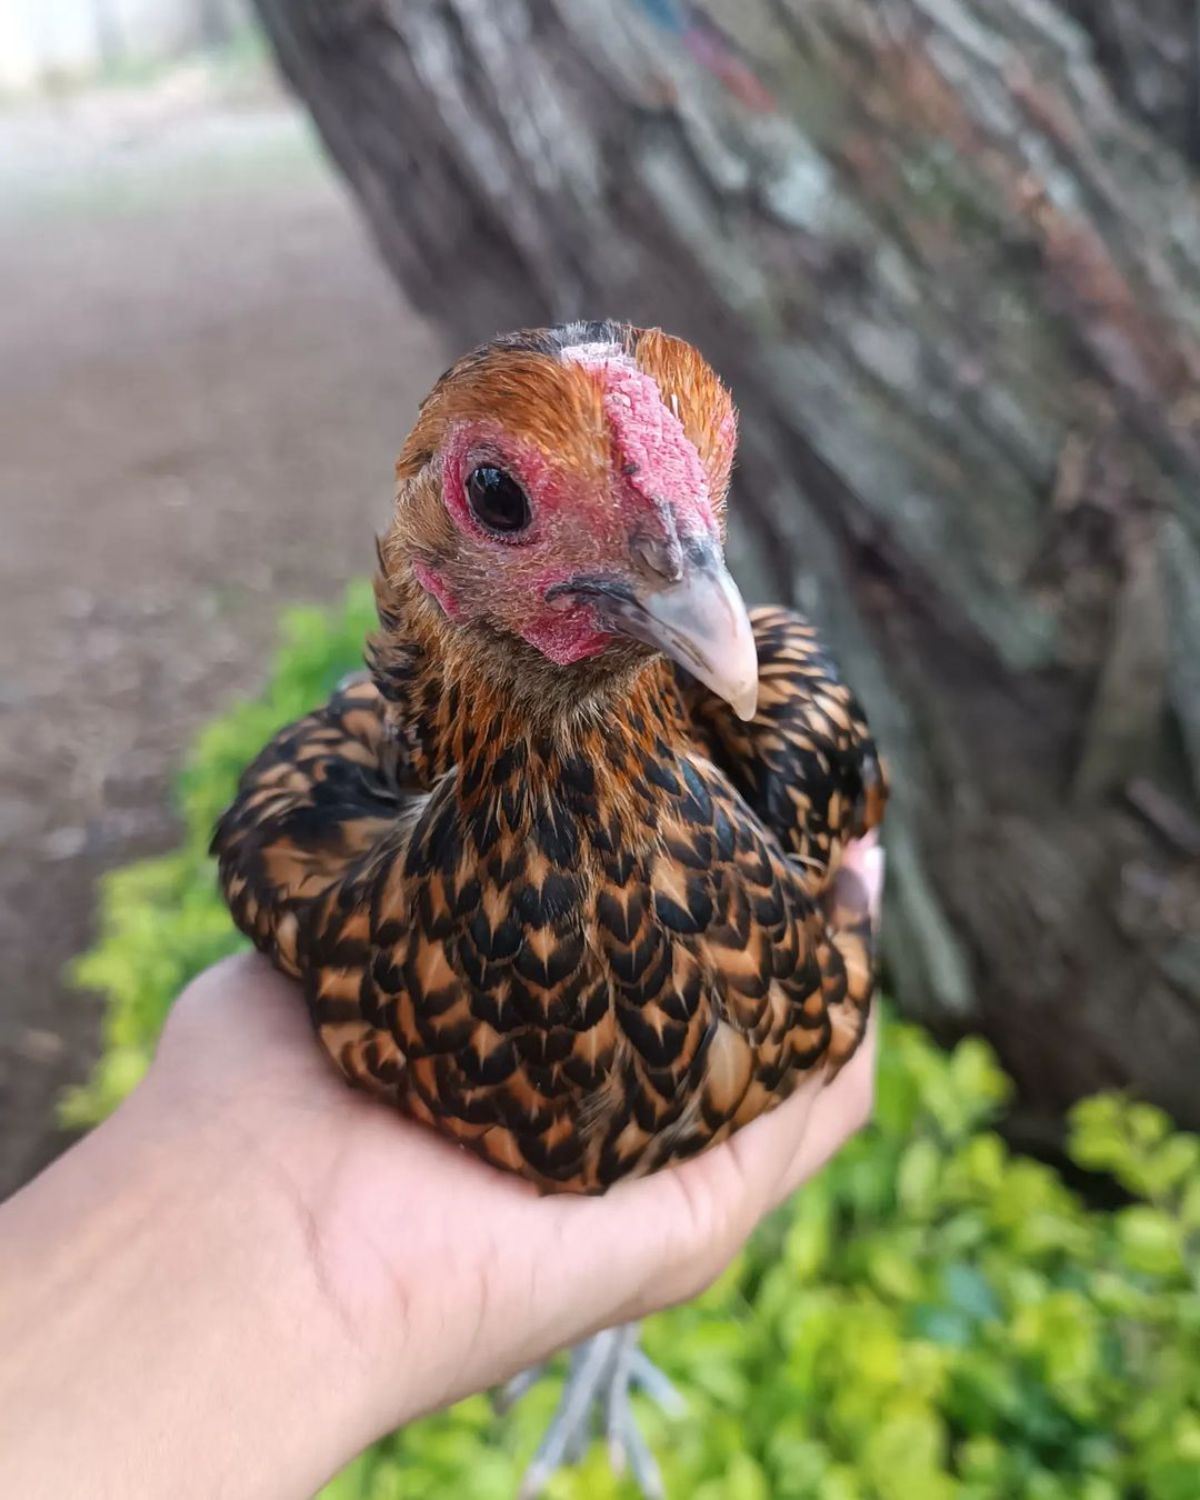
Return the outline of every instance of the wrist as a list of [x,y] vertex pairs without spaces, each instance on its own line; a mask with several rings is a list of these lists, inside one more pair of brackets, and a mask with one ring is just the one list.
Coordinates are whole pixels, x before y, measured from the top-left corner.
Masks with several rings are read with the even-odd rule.
[[85,1466],[89,1493],[207,1495],[228,1490],[243,1496],[309,1494],[354,1451],[376,1435],[360,1426],[370,1372],[350,1328],[321,1284],[304,1184],[248,1134],[234,1107],[217,1102],[207,1113],[168,1095],[166,1081],[153,1073],[115,1116],[0,1211],[0,1340],[11,1390],[0,1390],[0,1493],[72,1493]]

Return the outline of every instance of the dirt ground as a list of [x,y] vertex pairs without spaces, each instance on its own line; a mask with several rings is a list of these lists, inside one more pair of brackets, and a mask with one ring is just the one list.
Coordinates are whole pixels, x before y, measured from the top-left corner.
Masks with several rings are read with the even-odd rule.
[[349,202],[297,113],[262,79],[226,81],[192,68],[135,93],[100,91],[61,104],[0,113],[0,515],[0,1197],[26,1179],[64,1144],[53,1118],[59,1090],[84,1076],[98,1048],[99,1002],[64,983],[63,967],[93,933],[95,879],[104,869],[172,844],[169,779],[193,731],[217,708],[260,682],[282,603],[336,598],[346,578],[370,570],[373,534],[388,509],[393,458],[419,397],[442,364],[434,339],[404,307],[378,264]]

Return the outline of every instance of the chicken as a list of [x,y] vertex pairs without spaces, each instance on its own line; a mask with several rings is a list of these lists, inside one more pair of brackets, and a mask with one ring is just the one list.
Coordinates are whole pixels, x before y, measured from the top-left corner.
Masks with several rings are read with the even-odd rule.
[[[844,847],[880,822],[887,783],[861,710],[805,620],[782,608],[747,611],[723,561],[724,516],[737,430],[731,396],[693,347],[662,332],[603,322],[509,334],[465,356],[436,383],[398,460],[396,516],[379,549],[378,631],[368,646],[369,677],[344,684],[326,705],[277,736],[248,770],[214,837],[224,892],[238,925],[279,968],[301,981],[317,1035],[347,1077],[546,1191],[594,1192],[705,1149],[780,1102],[810,1069],[834,1074],[863,1035],[873,984],[869,918],[834,906],[828,896]],[[628,1338],[613,1337],[588,1368],[653,1382]],[[578,1441],[558,1432],[542,1459]]]

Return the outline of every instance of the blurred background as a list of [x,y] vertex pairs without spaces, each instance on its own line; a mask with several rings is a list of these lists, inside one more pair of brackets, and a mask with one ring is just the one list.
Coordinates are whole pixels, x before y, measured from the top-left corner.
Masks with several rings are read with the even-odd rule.
[[331,599],[371,565],[374,533],[388,513],[392,462],[418,400],[442,365],[437,341],[392,287],[301,111],[286,98],[246,9],[200,3],[34,3],[5,6],[0,21],[0,137],[0,382],[0,492],[3,496],[0,618],[0,937],[8,965],[0,1018],[0,1194],[12,1190],[60,1147],[55,1101],[63,1086],[85,1078],[99,1053],[100,1003],[69,984],[63,970],[94,934],[96,875],[178,838],[168,786],[193,734],[216,710],[261,685],[284,602]]
[[[886,1308],[900,1366],[925,1369],[921,1418],[852,1410],[780,1458],[771,1442],[673,1459],[694,1494],[1119,1496],[1193,1500],[1200,1488],[1200,1144],[1200,953],[1200,15],[1186,0],[332,0],[10,0],[0,17],[0,570],[0,931],[7,967],[0,1021],[0,1195],[15,1188],[133,1084],[177,985],[235,941],[212,891],[203,842],[238,768],[285,715],[304,710],[356,656],[370,605],[346,584],[367,574],[390,500],[392,462],[421,396],[450,357],[500,329],[584,315],[661,324],[694,340],[732,385],[743,415],[730,555],[749,596],[790,600],[815,615],[861,696],[893,768],[885,979],[897,1016],[878,1130],[714,1309],[745,1316],[780,1261],[814,1286],[833,1246],[852,1247],[826,1291]],[[471,1448],[487,1424],[471,1412],[406,1463],[404,1494],[504,1493],[511,1475]],[[698,1384],[736,1357],[709,1332]],[[390,1495],[387,1466],[349,1492]],[[771,1320],[761,1369],[782,1370]],[[839,1454],[877,1445],[870,1474]],[[1015,1341],[982,1356],[998,1318]],[[822,1333],[792,1329],[801,1364]]]

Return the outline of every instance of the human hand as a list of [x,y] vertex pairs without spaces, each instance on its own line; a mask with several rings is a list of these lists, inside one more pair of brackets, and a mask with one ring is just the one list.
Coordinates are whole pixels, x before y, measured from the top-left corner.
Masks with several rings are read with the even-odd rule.
[[[241,957],[204,974],[183,996],[165,1034],[154,1081],[176,1100],[190,1095],[193,1110],[225,1120],[254,1149],[268,1175],[288,1177],[296,1186],[295,1210],[306,1221],[316,1283],[376,1370],[372,1402],[381,1431],[494,1382],[597,1329],[630,1320],[695,1294],[718,1274],[761,1218],[815,1171],[870,1114],[875,1027],[853,1061],[829,1087],[815,1075],[780,1109],[693,1161],[611,1190],[604,1197],[544,1196],[341,1082],[314,1041],[294,986],[256,957]],[[883,855],[865,841],[849,855],[838,881],[877,907]]]
[[[119,1181],[130,1221],[142,1226],[174,1216],[192,1250],[146,1239],[141,1261],[177,1270],[165,1287],[171,1307],[193,1300],[190,1326],[218,1369],[193,1368],[204,1350],[175,1355],[164,1378],[183,1383],[193,1443],[236,1467],[238,1495],[306,1493],[375,1437],[462,1395],[486,1387],[602,1327],[627,1322],[695,1294],[719,1273],[761,1218],[819,1167],[870,1115],[876,1026],[838,1079],[807,1078],[787,1103],[702,1156],[593,1198],[544,1197],[387,1107],[345,1087],[315,1043],[295,987],[254,955],[218,964],[191,984],[174,1007],[149,1076],[115,1118],[89,1139],[85,1187],[78,1163],[72,1189],[70,1158],[29,1189],[35,1222],[73,1236],[71,1198],[85,1205]],[[883,857],[871,839],[850,850],[839,876],[838,901],[878,909]],[[188,1463],[189,1489],[166,1451],[162,1461],[175,1495],[216,1493],[198,1458]],[[142,1308],[144,1365],[162,1361],[162,1319]],[[216,1431],[203,1399],[213,1377],[226,1381]],[[257,1453],[262,1443],[287,1444],[288,1478],[271,1452]],[[156,1493],[123,1477],[112,1494]],[[255,1489],[246,1455],[253,1453],[265,1487]],[[221,1319],[240,1326],[221,1338]]]

